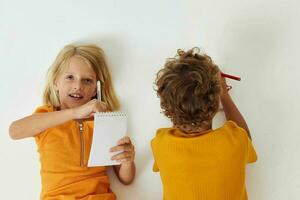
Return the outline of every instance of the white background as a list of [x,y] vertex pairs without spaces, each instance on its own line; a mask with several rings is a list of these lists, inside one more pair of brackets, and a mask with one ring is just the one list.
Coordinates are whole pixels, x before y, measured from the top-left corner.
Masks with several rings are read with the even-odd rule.
[[[1,96],[0,113],[0,183],[1,199],[16,199],[29,200],[38,199],[40,191],[39,162],[35,144],[32,138],[16,141],[11,140],[8,135],[8,127],[12,121],[32,113],[41,103],[46,71],[61,48],[68,43],[95,43],[105,50],[112,74],[115,87],[123,108],[129,115],[129,133],[136,146],[137,175],[134,183],[128,186],[121,185],[110,171],[112,186],[120,200],[152,200],[161,199],[162,189],[159,175],[151,171],[153,161],[150,149],[150,141],[158,127],[171,126],[169,121],[160,113],[159,102],[153,89],[155,74],[163,65],[166,58],[174,56],[178,48],[187,49],[197,45],[214,59],[225,72],[243,77],[241,82],[228,81],[233,87],[232,96],[248,122],[259,158],[258,162],[247,167],[247,186],[250,200],[300,200],[300,147],[300,137],[298,125],[300,106],[299,76],[300,16],[300,4],[298,0],[277,1],[273,0],[234,0],[220,1],[182,0],[120,1],[116,0],[104,1],[73,1],[69,0],[33,1],[0,0],[0,69],[1,81],[0,88]],[[220,112],[213,126],[217,127],[225,120]]]

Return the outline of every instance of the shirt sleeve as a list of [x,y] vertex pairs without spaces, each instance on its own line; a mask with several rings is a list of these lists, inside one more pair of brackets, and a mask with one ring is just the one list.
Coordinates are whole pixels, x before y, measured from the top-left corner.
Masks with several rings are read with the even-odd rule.
[[154,160],[153,169],[152,167],[153,172],[159,172],[159,169],[155,161]]
[[54,110],[53,109],[52,107],[47,105],[42,105],[44,106],[37,107],[34,112],[33,114],[42,113],[50,112]]
[[242,131],[244,135],[245,135],[247,143],[246,162],[249,163],[253,163],[257,161],[257,155],[255,149],[251,140],[248,135],[247,131],[241,127],[238,128]]
[[252,163],[257,161],[257,155],[251,140],[247,137],[247,163]]
[[159,169],[157,163],[155,159],[156,149],[155,139],[156,138],[152,139],[151,144],[152,152],[154,160],[154,163],[152,168],[153,172],[159,172]]
[[[53,111],[53,107],[48,105],[42,105],[44,106],[37,107],[34,112],[33,114],[44,113],[51,112]],[[42,131],[44,132],[38,133],[39,134],[33,136],[38,144],[40,144],[44,134],[47,131]]]
[[245,144],[246,146],[246,163],[252,163],[257,161],[257,155],[254,147],[251,140],[250,139],[248,135],[246,130],[243,128],[239,126],[233,121],[228,121],[234,126],[232,126],[234,129],[237,128],[239,133],[242,134],[243,134],[243,138],[244,142],[246,140]]

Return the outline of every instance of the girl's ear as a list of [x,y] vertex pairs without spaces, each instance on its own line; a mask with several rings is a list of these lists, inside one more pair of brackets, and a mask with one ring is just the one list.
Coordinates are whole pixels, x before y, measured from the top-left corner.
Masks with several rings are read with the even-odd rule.
[[58,91],[58,87],[57,80],[56,80],[53,82],[53,86],[56,91]]

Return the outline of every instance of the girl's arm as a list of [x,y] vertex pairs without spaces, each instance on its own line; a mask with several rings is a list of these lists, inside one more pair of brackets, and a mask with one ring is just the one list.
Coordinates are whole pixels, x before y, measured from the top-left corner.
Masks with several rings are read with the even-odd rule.
[[9,134],[12,139],[20,139],[37,135],[39,133],[51,127],[58,125],[67,121],[73,119],[74,113],[74,109],[66,109],[66,110],[50,112],[46,113],[39,113],[31,115],[15,121],[10,125],[9,130]]
[[226,80],[223,78],[221,78],[221,80],[223,91],[220,98],[222,106],[223,106],[224,112],[227,120],[231,120],[233,121],[239,126],[246,130],[247,133],[249,138],[252,140],[247,124],[242,115],[239,111],[232,99],[230,95],[228,94]]
[[126,163],[122,163],[121,165],[114,166],[114,169],[115,173],[120,181],[121,182],[126,185],[128,185],[133,182],[135,175],[136,170],[134,162],[130,162]]
[[120,181],[121,182],[126,185],[129,185],[134,179],[136,170],[134,160],[135,154],[134,147],[131,142],[129,137],[126,136],[118,141],[118,145],[112,148],[111,147],[111,152],[118,151],[122,151],[122,152],[112,157],[112,160],[116,160],[122,163],[121,164],[121,165],[114,166],[114,169],[115,173]]
[[89,118],[96,112],[101,112],[106,110],[106,104],[94,99],[83,105],[79,107],[57,111],[45,113],[39,113],[31,115],[15,121],[10,125],[9,130],[9,134],[12,139],[20,139],[28,137],[34,136],[47,129],[58,125],[70,120],[75,119]]

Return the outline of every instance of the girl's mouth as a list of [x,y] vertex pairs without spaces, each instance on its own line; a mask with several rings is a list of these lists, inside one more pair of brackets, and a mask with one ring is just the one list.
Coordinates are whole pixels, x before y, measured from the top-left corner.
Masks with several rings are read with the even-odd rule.
[[75,99],[79,99],[78,100],[83,98],[84,97],[80,94],[72,93],[74,94],[69,94],[70,97]]

